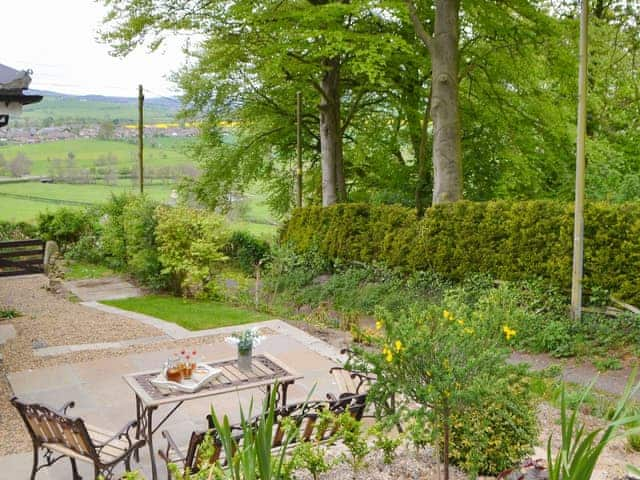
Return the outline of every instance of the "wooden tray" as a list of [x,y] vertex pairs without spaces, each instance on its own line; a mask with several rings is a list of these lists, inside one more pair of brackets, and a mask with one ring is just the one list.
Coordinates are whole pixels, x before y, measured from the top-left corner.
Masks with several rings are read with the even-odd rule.
[[197,391],[222,372],[222,370],[218,368],[214,368],[204,363],[198,363],[192,374],[191,379],[185,379],[180,383],[167,380],[164,371],[149,381],[159,390],[164,393],[169,393],[174,391],[178,391],[188,393],[195,393]]

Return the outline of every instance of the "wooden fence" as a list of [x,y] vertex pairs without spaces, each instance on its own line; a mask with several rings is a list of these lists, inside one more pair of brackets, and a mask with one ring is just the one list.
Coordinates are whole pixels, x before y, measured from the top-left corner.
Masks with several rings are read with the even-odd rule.
[[31,240],[3,241],[0,242],[0,277],[13,276],[44,272],[44,262],[45,242],[40,239],[29,239]]

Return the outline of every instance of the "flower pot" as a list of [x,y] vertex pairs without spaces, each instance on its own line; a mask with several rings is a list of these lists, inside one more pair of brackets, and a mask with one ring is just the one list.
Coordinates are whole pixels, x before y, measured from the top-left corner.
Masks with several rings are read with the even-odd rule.
[[242,350],[238,349],[238,366],[240,370],[251,370],[252,358],[252,347],[247,350]]

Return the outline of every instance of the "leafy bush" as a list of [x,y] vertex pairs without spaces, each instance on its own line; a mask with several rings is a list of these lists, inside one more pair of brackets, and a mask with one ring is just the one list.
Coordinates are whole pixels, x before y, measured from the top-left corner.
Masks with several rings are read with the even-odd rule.
[[[314,248],[328,259],[372,263],[376,261],[408,271],[432,271],[452,280],[460,281],[474,273],[485,273],[504,280],[547,278],[553,285],[568,288],[571,280],[573,216],[572,205],[554,201],[494,201],[490,202],[459,202],[430,208],[423,219],[416,220],[414,211],[402,207],[358,204],[341,204],[326,208],[312,207],[296,210],[281,232],[281,240],[300,254]],[[640,293],[637,288],[640,278],[640,203],[617,204],[589,203],[585,212],[585,288],[605,289],[628,301],[640,303]]]
[[[536,422],[533,404],[525,386],[519,387],[521,372],[505,364],[506,350],[501,348],[501,336],[513,342],[512,329],[488,325],[473,317],[431,306],[423,310],[404,312],[394,315],[384,311],[378,311],[377,334],[371,335],[372,348],[357,348],[353,368],[361,370],[372,370],[378,380],[371,386],[370,395],[382,417],[409,418],[409,423],[422,422],[423,429],[432,432],[432,440],[442,447],[442,455],[446,463],[454,461],[473,473],[498,473],[507,467],[514,465],[532,448],[536,440]],[[396,409],[392,408],[389,399],[395,397],[399,403]],[[485,443],[477,449],[477,436]],[[487,408],[490,413],[485,415],[482,408]]]
[[66,251],[66,249],[86,235],[90,235],[94,231],[97,221],[97,217],[92,210],[88,210],[64,208],[61,208],[53,212],[39,213],[37,220],[37,228],[39,236],[43,239],[56,241],[61,251]]
[[155,214],[157,224],[155,232],[159,255],[159,260],[162,265],[162,273],[169,276],[171,285],[175,291],[189,295],[201,294],[214,277],[220,263],[228,258],[221,252],[226,242],[226,232],[223,226],[223,218],[217,214],[202,210],[197,210],[182,206],[174,207],[159,206]]
[[528,381],[516,374],[512,374],[496,380],[476,395],[470,396],[470,402],[461,413],[454,411],[452,415],[450,457],[453,463],[468,471],[488,475],[496,475],[506,469],[518,464],[531,451],[532,445],[536,444],[538,434],[535,403],[529,388]]
[[164,277],[161,272],[162,268],[156,243],[155,234],[157,223],[155,212],[158,204],[143,196],[131,197],[122,210],[122,225],[124,237],[126,256],[126,270],[139,280],[155,289],[162,288],[165,284]]
[[256,266],[264,262],[268,259],[270,252],[270,248],[269,243],[254,236],[247,232],[241,231],[236,231],[231,234],[228,242],[224,248],[225,253],[238,264],[243,271],[249,275],[253,274]]
[[111,199],[103,207],[102,228],[100,237],[101,247],[107,266],[115,270],[125,270],[127,265],[127,261],[126,238],[124,226],[124,212],[125,208],[136,196],[124,193],[119,195],[112,195]]
[[36,238],[38,233],[36,226],[25,222],[18,222],[0,221],[0,241],[5,240],[21,240],[25,239]]

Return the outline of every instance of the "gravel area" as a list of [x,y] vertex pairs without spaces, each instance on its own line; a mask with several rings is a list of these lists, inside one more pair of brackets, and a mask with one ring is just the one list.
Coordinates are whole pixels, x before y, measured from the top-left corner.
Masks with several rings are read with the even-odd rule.
[[19,341],[30,348],[33,342],[41,346],[54,346],[116,341],[146,337],[162,336],[163,332],[155,328],[127,318],[99,311],[71,302],[61,295],[51,293],[45,288],[48,281],[45,276],[33,275],[35,276],[7,278],[0,279],[0,302],[21,312],[22,316],[11,321],[18,332]]

